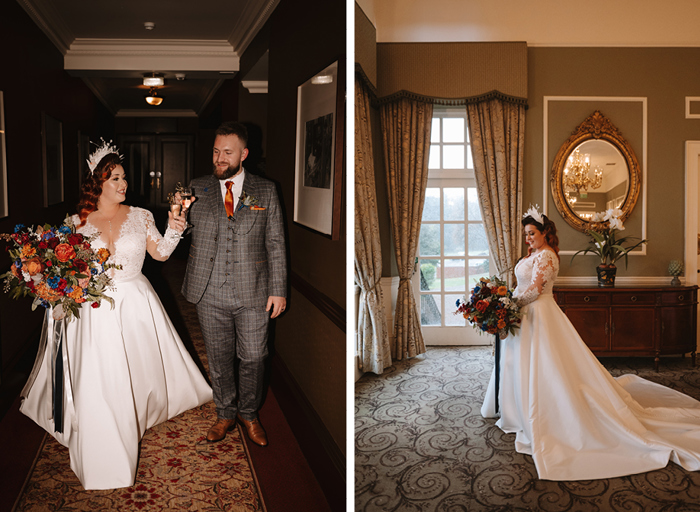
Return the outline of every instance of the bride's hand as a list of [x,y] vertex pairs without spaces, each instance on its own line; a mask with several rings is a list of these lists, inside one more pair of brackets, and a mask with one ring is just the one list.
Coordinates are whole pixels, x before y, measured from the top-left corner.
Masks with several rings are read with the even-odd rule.
[[172,229],[176,231],[181,234],[184,232],[186,225],[186,221],[185,216],[179,215],[181,216],[174,216],[171,210],[168,213],[169,217],[168,226]]

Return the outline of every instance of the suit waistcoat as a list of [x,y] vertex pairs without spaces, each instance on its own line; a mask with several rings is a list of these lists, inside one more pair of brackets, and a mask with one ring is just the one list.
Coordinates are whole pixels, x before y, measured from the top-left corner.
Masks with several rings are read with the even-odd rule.
[[235,236],[233,229],[235,222],[235,212],[233,220],[229,220],[227,217],[223,200],[219,195],[219,200],[217,201],[218,219],[217,249],[212,274],[212,279],[217,286],[220,287],[227,283],[232,285],[233,281],[232,277],[233,273],[234,258],[233,247]]

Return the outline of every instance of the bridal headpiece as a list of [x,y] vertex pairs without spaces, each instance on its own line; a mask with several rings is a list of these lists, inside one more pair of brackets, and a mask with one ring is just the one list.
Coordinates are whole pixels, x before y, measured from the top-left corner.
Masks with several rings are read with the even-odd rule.
[[111,153],[116,153],[122,160],[124,156],[120,154],[116,146],[117,145],[112,145],[111,139],[108,144],[103,138],[101,138],[102,144],[98,146],[95,142],[94,144],[98,147],[89,157],[87,161],[91,174],[92,174],[99,163],[105,156]]
[[531,217],[540,224],[544,225],[543,215],[538,209],[538,205],[532,206],[531,204],[530,207],[523,215],[523,219],[529,216]]

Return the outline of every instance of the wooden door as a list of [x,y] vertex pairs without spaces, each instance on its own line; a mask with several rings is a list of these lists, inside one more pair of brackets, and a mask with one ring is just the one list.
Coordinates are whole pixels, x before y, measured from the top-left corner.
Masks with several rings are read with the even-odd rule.
[[129,190],[127,194],[127,203],[138,206],[153,210],[168,208],[167,199],[168,193],[173,192],[177,183],[187,184],[192,177],[193,159],[193,139],[191,135],[124,135],[119,137],[119,146],[124,155],[123,163],[129,184]]

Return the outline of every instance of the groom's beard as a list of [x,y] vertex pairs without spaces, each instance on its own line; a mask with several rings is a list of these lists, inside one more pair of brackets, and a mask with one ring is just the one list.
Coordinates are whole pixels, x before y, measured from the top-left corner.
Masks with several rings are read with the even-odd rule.
[[241,166],[240,162],[235,166],[230,166],[223,171],[219,171],[216,165],[213,165],[213,171],[215,176],[220,180],[226,180],[231,177],[237,174],[240,170]]

